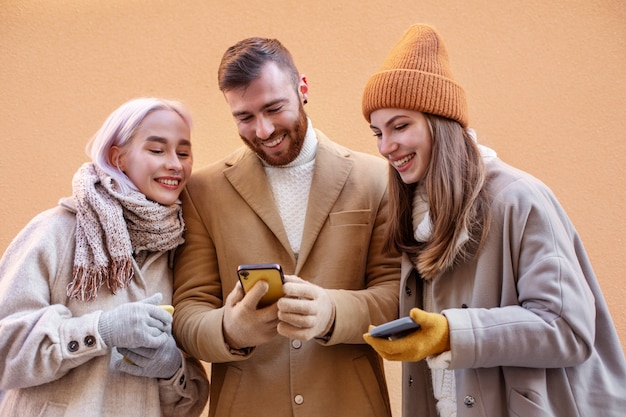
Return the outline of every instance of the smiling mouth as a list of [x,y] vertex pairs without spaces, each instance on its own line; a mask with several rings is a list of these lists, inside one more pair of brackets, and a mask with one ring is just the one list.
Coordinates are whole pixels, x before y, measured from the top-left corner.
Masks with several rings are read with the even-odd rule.
[[168,186],[178,186],[180,182],[180,180],[164,179],[157,179],[157,182],[161,183]]
[[415,157],[415,154],[413,153],[403,158],[398,160],[392,161],[390,162],[394,165],[393,166],[397,168],[403,166]]
[[263,146],[270,148],[276,147],[277,146],[285,139],[286,135],[285,133],[284,135],[263,143]]

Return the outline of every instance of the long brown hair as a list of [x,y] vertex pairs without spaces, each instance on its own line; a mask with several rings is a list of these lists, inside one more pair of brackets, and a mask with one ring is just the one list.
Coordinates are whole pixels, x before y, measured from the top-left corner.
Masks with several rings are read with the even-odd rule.
[[[384,250],[390,251],[397,250],[407,253],[424,279],[433,279],[460,261],[472,258],[478,251],[488,232],[490,220],[490,199],[484,186],[486,178],[485,168],[478,146],[469,134],[458,122],[426,113],[433,142],[430,164],[423,180],[429,202],[429,214],[432,225],[431,237],[425,242],[417,242],[414,237],[414,228],[412,220],[412,208],[413,196],[418,184],[405,184],[395,169],[390,164],[389,171],[389,200],[390,214],[385,233]],[[460,246],[456,244],[466,232],[469,238],[466,243]]]

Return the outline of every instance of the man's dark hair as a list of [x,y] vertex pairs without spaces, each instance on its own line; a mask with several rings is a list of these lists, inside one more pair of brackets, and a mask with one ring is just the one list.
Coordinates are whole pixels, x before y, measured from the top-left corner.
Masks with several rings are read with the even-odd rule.
[[228,48],[222,58],[218,71],[218,84],[221,91],[223,92],[237,88],[248,86],[251,82],[259,77],[262,68],[268,62],[272,62],[277,63],[278,67],[288,72],[296,89],[299,81],[299,73],[294,63],[290,52],[276,39],[272,39],[256,37],[251,37],[243,40]]

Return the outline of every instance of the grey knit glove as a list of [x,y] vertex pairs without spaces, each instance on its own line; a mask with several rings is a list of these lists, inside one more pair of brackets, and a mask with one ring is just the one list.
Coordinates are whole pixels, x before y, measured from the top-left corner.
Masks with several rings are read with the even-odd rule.
[[171,336],[172,315],[156,305],[162,300],[162,295],[158,293],[139,302],[126,303],[117,307],[112,310],[103,312],[99,318],[98,330],[107,347],[138,348],[142,347],[151,348],[158,348],[165,343]]
[[116,362],[115,369],[137,376],[166,379],[171,378],[178,370],[182,365],[182,355],[176,344],[174,339],[171,335],[166,341],[157,348],[138,348],[132,349],[118,348],[118,350],[127,360],[121,359]]

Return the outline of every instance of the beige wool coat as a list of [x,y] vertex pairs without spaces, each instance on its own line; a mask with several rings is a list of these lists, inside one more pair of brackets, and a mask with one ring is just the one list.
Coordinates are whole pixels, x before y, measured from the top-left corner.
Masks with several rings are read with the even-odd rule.
[[[391,415],[381,357],[361,338],[371,324],[379,324],[397,317],[400,257],[383,255],[381,249],[383,229],[387,214],[386,186],[387,182],[387,163],[380,158],[351,151],[332,142],[317,130],[319,140],[300,254],[297,261],[292,251],[259,158],[247,148],[242,148],[223,160],[193,174],[182,197],[186,228],[186,244],[182,246],[175,263],[175,305],[174,334],[190,353],[212,364],[212,385],[210,399],[210,417],[242,416],[305,417],[338,416],[381,417]],[[222,332],[223,302],[237,283],[237,268],[240,263],[280,263],[286,274],[293,274],[329,290],[336,306],[336,320],[332,337],[326,342],[315,340],[302,342],[278,336],[244,356],[233,355],[226,346]]]
[[[496,159],[488,164],[488,188],[493,197],[493,218],[488,240],[475,260],[461,264],[431,282],[422,280],[415,272],[413,265],[407,256],[403,257],[400,302],[400,316],[407,316],[411,308],[418,307],[444,314],[449,322],[452,359],[451,366],[455,373],[457,417],[618,417],[626,414],[626,364],[619,340],[597,280],[578,233],[552,192],[539,180]],[[436,417],[430,372],[425,361],[403,363],[403,417]]]
[[89,302],[69,301],[65,290],[71,280],[75,246],[74,234],[76,219],[70,200],[66,199],[67,207],[59,206],[39,214],[20,232],[7,249],[0,263],[0,417],[153,417],[198,416],[202,412],[208,396],[208,383],[204,369],[198,361],[190,358],[184,359],[182,368],[169,380],[133,376],[113,369],[113,361],[121,357],[118,353],[107,348],[98,332],[98,323],[101,312],[127,302],[139,301],[159,292],[163,295],[163,304],[171,304],[172,286],[172,273],[169,253],[152,253],[141,268],[133,261],[135,275],[128,287],[113,295],[104,287],[99,290],[97,300]]

